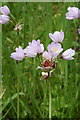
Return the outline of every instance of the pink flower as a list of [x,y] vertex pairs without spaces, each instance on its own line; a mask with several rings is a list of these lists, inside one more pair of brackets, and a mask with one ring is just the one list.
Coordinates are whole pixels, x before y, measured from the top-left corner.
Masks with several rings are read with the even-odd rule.
[[6,15],[10,14],[10,11],[8,7],[6,6],[2,6],[4,7],[0,7],[0,12],[4,15]]
[[15,60],[19,60],[20,61],[25,57],[23,49],[19,46],[19,48],[16,48],[16,52],[11,53],[11,56],[9,56]]
[[0,11],[2,14],[0,16],[0,23],[3,24],[7,23],[9,20],[9,16],[6,15],[10,14],[10,11],[8,7],[6,6],[2,6],[4,7],[0,7]]
[[80,18],[80,9],[79,9],[76,7],[68,7],[68,12],[66,14],[66,19],[73,20],[77,18]]
[[0,15],[0,23],[3,24],[7,23],[9,21],[9,17],[6,15]]
[[62,53],[62,58],[65,60],[72,60],[75,59],[71,56],[74,56],[75,52],[74,49],[73,51],[71,47],[70,49],[69,49]]
[[52,57],[50,53],[46,51],[44,51],[42,55],[44,59],[45,57],[46,60],[50,60],[51,62]]
[[29,42],[29,46],[30,46],[35,49],[36,52],[39,53],[43,53],[44,49],[44,48],[43,44],[40,44],[40,40],[35,41],[37,40],[32,40],[32,44],[31,42]]
[[31,57],[36,57],[37,54],[42,53],[43,53],[44,49],[44,48],[43,44],[40,44],[40,40],[35,41],[37,40],[32,40],[32,42],[29,42],[29,46],[27,46],[24,50],[24,54],[25,52],[26,56]]
[[52,40],[52,41],[57,43],[58,42],[62,42],[64,38],[64,33],[61,29],[60,33],[59,31],[55,31],[54,34],[50,33],[49,32],[49,36]]
[[62,48],[60,43],[56,43],[52,42],[52,43],[48,45],[47,50],[48,48],[48,53],[50,54],[52,59],[55,59],[63,50],[63,48]]
[[31,46],[27,46],[24,50],[25,56],[30,57],[36,57],[37,53],[34,48],[31,48]]

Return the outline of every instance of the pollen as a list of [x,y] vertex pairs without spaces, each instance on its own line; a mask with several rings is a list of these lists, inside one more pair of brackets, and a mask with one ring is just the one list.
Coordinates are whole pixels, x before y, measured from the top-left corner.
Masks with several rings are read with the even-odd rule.
[[59,50],[56,48],[55,48],[51,51],[56,52]]

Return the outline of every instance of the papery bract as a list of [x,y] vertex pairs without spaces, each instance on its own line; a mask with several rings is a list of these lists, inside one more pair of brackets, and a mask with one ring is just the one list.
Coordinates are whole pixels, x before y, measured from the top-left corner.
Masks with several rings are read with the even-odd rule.
[[7,23],[9,20],[9,16],[5,15],[0,15],[0,23],[3,24]]
[[66,19],[72,20],[78,18],[80,18],[80,9],[79,9],[76,7],[68,7],[68,12],[66,14]]
[[75,55],[75,51],[73,50],[72,49],[72,48],[68,49],[66,51],[62,53],[62,58],[65,60],[73,60],[74,59],[73,56]]
[[52,41],[57,43],[58,42],[62,42],[64,38],[64,33],[61,29],[60,33],[59,31],[56,31],[52,34],[53,33],[49,33],[49,37],[53,40]]
[[41,69],[43,71],[48,71],[46,72],[53,70],[55,68],[55,64],[54,61],[44,60],[41,64],[41,66],[38,66],[37,69]]
[[41,72],[42,78],[41,76],[40,80],[47,79],[49,77],[48,72]]
[[19,60],[20,61],[25,57],[23,49],[19,46],[19,48],[16,48],[16,52],[11,53],[11,56],[9,56],[15,60]]
[[18,32],[22,30],[22,28],[23,24],[17,24],[14,29],[14,30]]
[[8,7],[6,6],[2,6],[4,7],[0,7],[0,12],[4,15],[6,15],[10,14],[10,11]]

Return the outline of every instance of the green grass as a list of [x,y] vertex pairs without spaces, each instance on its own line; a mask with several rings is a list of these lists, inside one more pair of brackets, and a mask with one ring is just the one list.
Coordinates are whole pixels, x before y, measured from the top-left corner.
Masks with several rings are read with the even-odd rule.
[[[79,24],[78,19],[74,22],[75,21],[70,21],[65,19],[65,15],[69,6],[74,6],[79,7],[77,3],[60,3],[62,2],[56,3],[41,3],[37,2],[31,3],[10,2],[8,3],[3,3],[3,5],[7,4],[11,11],[10,17],[14,23],[15,24],[13,24],[9,22],[6,24],[2,26],[2,60],[3,58],[2,67],[3,78],[2,81],[3,90],[2,94],[4,92],[2,99],[2,111],[0,108],[0,113],[2,112],[3,119],[4,118],[46,118],[50,117],[55,118],[53,117],[62,118],[80,118],[80,97],[79,92],[80,94],[79,70],[80,72],[79,65],[79,38],[77,33],[77,29]],[[33,39],[37,39],[39,38],[44,45],[46,50],[48,44],[52,42],[49,37],[48,34],[58,30],[60,31],[61,29],[63,30],[65,34],[65,38],[63,42],[63,46],[64,50],[65,50],[71,47],[76,50],[76,53],[75,58],[73,61],[69,61],[61,60],[58,62],[54,71],[52,74],[52,78],[48,80],[46,80],[40,81],[40,75],[41,71],[36,69],[40,64],[39,58],[38,57],[31,59],[33,58],[27,58],[21,62],[18,62],[10,58],[10,54],[14,51],[16,47],[21,46],[24,48],[29,44],[27,43],[33,40]],[[19,35],[13,30],[14,26],[18,23],[23,23],[24,25],[22,29],[19,34]]]

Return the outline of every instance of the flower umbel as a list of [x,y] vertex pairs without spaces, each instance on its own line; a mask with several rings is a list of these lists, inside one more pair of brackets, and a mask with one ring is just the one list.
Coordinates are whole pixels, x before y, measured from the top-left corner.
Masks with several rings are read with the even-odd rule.
[[53,34],[49,34],[51,39],[53,40],[53,42],[47,46],[47,50],[49,51],[44,51],[44,45],[40,43],[40,40],[32,40],[32,42],[29,42],[27,47],[24,49],[22,49],[19,45],[19,48],[16,48],[16,52],[11,53],[11,56],[9,56],[15,60],[19,60],[19,61],[23,59],[25,57],[34,57],[38,56],[36,55],[42,53],[42,57],[40,56],[37,57],[38,59],[36,60],[40,59],[40,66],[39,66],[36,68],[41,70],[41,79],[39,80],[46,79],[47,79],[53,75],[51,73],[55,70],[56,64],[57,61],[58,63],[58,59],[63,58],[65,60],[71,60],[75,59],[73,57],[75,53],[75,51],[71,49],[71,48],[63,52],[61,57],[58,57],[63,50],[62,45],[59,43],[63,41],[64,37],[64,32],[62,30],[59,32],[57,31]]

